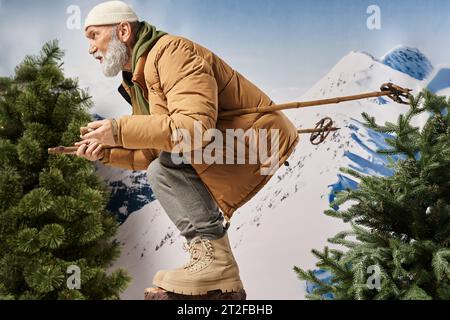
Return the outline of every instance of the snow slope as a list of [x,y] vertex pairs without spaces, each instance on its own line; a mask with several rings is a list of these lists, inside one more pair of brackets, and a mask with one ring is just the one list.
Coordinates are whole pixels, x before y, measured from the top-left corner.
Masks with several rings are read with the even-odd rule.
[[[314,127],[315,123],[325,116],[330,116],[341,130],[334,132],[322,145],[314,146],[309,143],[309,136],[304,136],[289,160],[289,166],[281,167],[267,185],[248,203],[234,215],[230,229],[230,238],[249,299],[303,299],[306,291],[306,284],[298,280],[292,269],[294,265],[304,268],[314,268],[316,260],[311,253],[312,248],[322,249],[329,237],[346,228],[344,224],[323,214],[332,199],[331,192],[350,186],[356,187],[357,182],[339,173],[339,167],[352,166],[361,171],[372,174],[390,174],[383,170],[385,159],[379,157],[374,151],[384,144],[384,137],[362,127],[360,114],[364,111],[376,117],[379,123],[396,120],[398,115],[408,110],[407,106],[396,104],[385,98],[375,98],[327,106],[285,111],[291,120],[300,128]],[[120,228],[117,237],[123,247],[121,256],[111,268],[126,267],[135,280],[121,297],[125,299],[142,299],[144,288],[150,286],[152,278],[157,270],[177,267],[183,264],[186,258],[178,232],[168,219],[157,201],[152,201],[129,215]],[[427,85],[429,79],[419,80],[417,74],[400,72],[409,68],[398,68],[404,61],[396,59],[397,68],[393,68],[365,53],[351,52],[337,63],[334,68],[306,93],[297,99],[301,101],[353,94],[378,90],[382,83],[393,82],[401,86],[411,88],[416,93]],[[102,172],[108,176],[109,181],[122,181],[128,179],[126,171],[105,173],[104,168]],[[414,65],[420,75],[429,68],[426,59],[414,61]],[[142,194],[152,198],[151,190],[144,189]]]
[[439,95],[441,95],[450,96],[450,66],[439,66],[441,67],[437,68],[435,72],[430,79],[426,87],[431,91]]

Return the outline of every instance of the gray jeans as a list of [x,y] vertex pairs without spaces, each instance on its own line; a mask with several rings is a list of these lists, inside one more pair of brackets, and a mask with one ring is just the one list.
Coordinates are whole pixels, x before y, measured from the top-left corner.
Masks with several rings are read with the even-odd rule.
[[151,162],[147,170],[147,178],[154,193],[165,211],[171,220],[180,231],[181,235],[185,237],[188,242],[197,236],[202,236],[210,240],[215,240],[223,237],[227,233],[223,223],[224,218],[212,196],[193,168],[190,164],[175,164],[171,158],[172,154],[167,152],[161,152],[158,158]]

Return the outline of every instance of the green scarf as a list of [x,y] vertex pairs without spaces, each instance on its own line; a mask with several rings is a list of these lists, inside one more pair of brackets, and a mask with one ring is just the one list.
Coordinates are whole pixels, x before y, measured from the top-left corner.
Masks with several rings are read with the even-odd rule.
[[[138,59],[144,54],[150,50],[160,37],[168,33],[162,31],[156,30],[155,27],[146,22],[141,22],[137,36],[137,40],[132,53],[132,73],[134,74],[135,69]],[[149,105],[143,94],[142,90],[139,85],[136,85],[132,83],[128,83],[134,91],[138,106],[141,114],[143,115],[150,114]]]

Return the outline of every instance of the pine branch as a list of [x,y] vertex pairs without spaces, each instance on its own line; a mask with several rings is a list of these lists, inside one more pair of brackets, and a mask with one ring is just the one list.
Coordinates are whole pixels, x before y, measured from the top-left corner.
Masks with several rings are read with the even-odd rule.
[[319,250],[312,250],[313,255],[317,257],[320,260],[317,264],[318,267],[324,269],[329,270],[332,274],[341,279],[347,279],[351,277],[350,273],[346,268],[339,264],[339,261],[336,261],[330,257],[329,256],[328,251],[328,247],[324,247],[324,252],[317,251]]
[[352,231],[344,231],[337,234],[333,237],[328,239],[327,241],[333,244],[337,244],[342,245],[348,248],[354,248],[361,244],[359,243],[354,241],[350,241],[346,239],[346,237],[355,235],[356,234]]
[[432,300],[432,297],[427,294],[423,289],[416,285],[414,285],[402,295],[401,299],[404,300]]
[[322,297],[322,294],[329,292],[330,292],[334,289],[331,286],[316,277],[313,271],[307,271],[307,272],[296,266],[294,266],[294,272],[297,273],[298,278],[301,280],[307,281],[316,285],[317,287],[313,292],[311,296],[312,297]]
[[434,271],[434,273],[438,281],[450,281],[450,263],[449,265],[450,257],[450,249],[443,249],[439,250],[433,254],[432,264]]
[[60,49],[58,40],[55,39],[45,43],[42,49],[41,55],[39,63],[42,67],[50,63],[54,64],[62,59],[64,55],[64,51]]

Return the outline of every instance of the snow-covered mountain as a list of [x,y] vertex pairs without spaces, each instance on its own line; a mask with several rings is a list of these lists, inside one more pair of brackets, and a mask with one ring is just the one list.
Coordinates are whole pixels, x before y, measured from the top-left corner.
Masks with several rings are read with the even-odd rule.
[[417,49],[403,46],[401,46],[394,49],[381,58],[381,62],[394,69],[407,74],[419,80],[423,80],[429,76],[433,69],[432,65],[428,58]]
[[427,88],[431,91],[439,95],[443,95],[448,96],[450,95],[450,66],[441,66],[441,67],[437,69],[430,79],[427,85]]
[[[267,185],[248,203],[234,215],[230,229],[230,238],[249,299],[302,299],[308,287],[299,281],[292,269],[294,265],[304,268],[313,268],[316,260],[311,253],[312,248],[322,249],[327,239],[348,227],[341,222],[324,215],[323,211],[329,208],[333,191],[356,186],[357,182],[339,172],[339,167],[351,167],[364,173],[386,175],[391,174],[385,167],[386,159],[374,152],[384,145],[384,136],[362,127],[360,114],[364,111],[376,117],[379,123],[396,120],[398,115],[408,110],[408,106],[397,104],[385,98],[375,98],[327,106],[285,111],[290,119],[300,128],[313,127],[322,117],[329,116],[341,130],[335,132],[320,146],[311,145],[308,136],[304,136],[289,160],[289,166],[281,167]],[[144,201],[139,204],[140,209],[133,212],[123,194],[117,198],[124,201],[116,206],[128,215],[119,230],[117,239],[123,246],[121,255],[112,268],[125,267],[135,280],[123,295],[122,299],[142,299],[144,287],[150,286],[154,273],[160,269],[174,268],[183,264],[186,258],[178,232],[164,213],[158,201],[154,199],[150,188],[145,182],[145,172],[131,172],[100,166],[98,173],[106,178],[109,183],[133,190],[132,195]],[[404,47],[396,49],[381,59],[376,59],[367,53],[351,52],[340,60],[328,74],[319,81],[305,94],[297,99],[301,101],[354,94],[378,90],[382,83],[393,82],[401,86],[411,88],[416,93],[425,87],[434,88],[439,92],[448,92],[450,84],[445,68],[436,69],[431,73],[431,64],[418,50]]]
[[131,213],[139,210],[156,199],[147,181],[146,172],[144,171],[131,171],[115,168],[98,163],[96,171],[104,180],[110,188],[112,193],[111,198],[108,204],[107,209],[114,213],[122,224],[125,221]]

